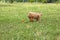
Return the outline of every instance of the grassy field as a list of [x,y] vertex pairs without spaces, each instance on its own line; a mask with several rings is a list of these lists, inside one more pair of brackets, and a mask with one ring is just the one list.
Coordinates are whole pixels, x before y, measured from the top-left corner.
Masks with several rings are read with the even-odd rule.
[[[43,4],[35,3],[37,4],[33,3],[24,3],[10,4],[1,4],[0,2],[0,40],[60,40],[60,4]],[[42,12],[43,14],[43,16],[41,18],[41,22],[29,22],[29,18],[28,20],[27,15],[29,11]],[[22,22],[22,20],[25,20],[25,22]]]

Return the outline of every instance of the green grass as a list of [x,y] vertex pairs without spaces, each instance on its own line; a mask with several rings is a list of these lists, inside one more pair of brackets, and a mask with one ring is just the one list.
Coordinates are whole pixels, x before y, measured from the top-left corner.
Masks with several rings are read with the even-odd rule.
[[[33,3],[32,4],[30,3],[18,3],[16,4],[0,4],[0,40],[60,40],[60,4],[43,4],[35,3],[37,4]],[[29,22],[29,20],[27,16],[27,15],[29,11],[42,12],[43,14],[43,16],[41,18],[41,22]],[[25,20],[25,22],[22,22],[22,20]]]

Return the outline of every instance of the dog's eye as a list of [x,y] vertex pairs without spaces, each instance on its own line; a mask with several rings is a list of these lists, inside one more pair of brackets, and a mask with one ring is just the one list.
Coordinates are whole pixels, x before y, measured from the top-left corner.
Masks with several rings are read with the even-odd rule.
[[31,18],[31,16],[28,16],[28,18]]

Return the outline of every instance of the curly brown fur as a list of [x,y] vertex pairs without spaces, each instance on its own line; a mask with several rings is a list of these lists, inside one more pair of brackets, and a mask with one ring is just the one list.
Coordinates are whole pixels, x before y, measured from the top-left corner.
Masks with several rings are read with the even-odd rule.
[[31,23],[32,22],[35,21],[33,20],[39,21],[42,15],[42,13],[30,12],[28,13],[28,17]]

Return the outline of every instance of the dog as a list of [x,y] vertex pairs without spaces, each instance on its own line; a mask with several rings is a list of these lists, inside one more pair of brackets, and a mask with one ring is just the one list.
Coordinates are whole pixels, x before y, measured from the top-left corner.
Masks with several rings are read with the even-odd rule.
[[33,12],[29,12],[28,15],[28,17],[30,21],[31,22],[35,21],[33,20],[39,21],[42,15],[42,13]]

